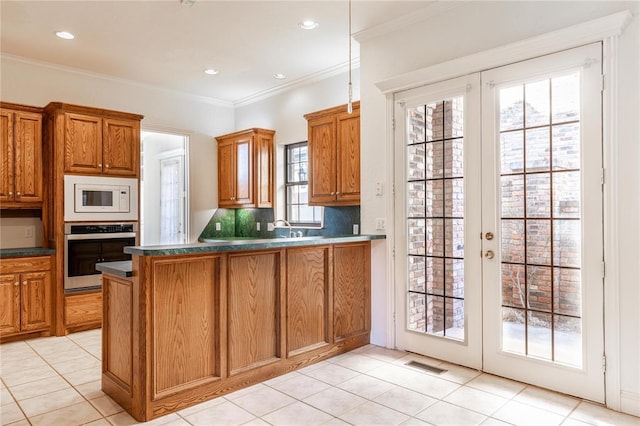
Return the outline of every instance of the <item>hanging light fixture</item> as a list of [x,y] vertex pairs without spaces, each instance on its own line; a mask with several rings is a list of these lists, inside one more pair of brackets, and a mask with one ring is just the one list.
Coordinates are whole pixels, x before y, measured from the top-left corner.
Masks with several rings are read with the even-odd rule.
[[351,16],[352,12],[351,7],[351,0],[348,0],[348,19],[349,45],[348,52],[349,50],[348,73],[348,98],[347,111],[350,115],[353,111],[353,100],[352,77],[352,41]]

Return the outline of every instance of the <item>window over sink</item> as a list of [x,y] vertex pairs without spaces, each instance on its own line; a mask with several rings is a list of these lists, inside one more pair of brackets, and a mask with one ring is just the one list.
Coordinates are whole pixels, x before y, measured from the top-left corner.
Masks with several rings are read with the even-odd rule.
[[294,226],[315,227],[322,227],[323,207],[311,206],[308,205],[309,194],[308,187],[308,145],[307,141],[290,144],[285,146],[285,190],[286,220]]

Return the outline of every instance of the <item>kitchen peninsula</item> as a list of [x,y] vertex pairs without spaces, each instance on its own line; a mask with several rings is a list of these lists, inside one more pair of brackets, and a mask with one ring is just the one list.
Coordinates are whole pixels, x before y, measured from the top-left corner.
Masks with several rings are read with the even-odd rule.
[[370,325],[370,260],[371,240],[385,238],[380,236],[355,235],[340,237],[313,237],[223,241],[172,246],[147,246],[127,247],[124,252],[132,254],[131,268],[127,262],[98,265],[103,273],[103,348],[102,389],[139,421],[147,421],[311,364],[369,343]]

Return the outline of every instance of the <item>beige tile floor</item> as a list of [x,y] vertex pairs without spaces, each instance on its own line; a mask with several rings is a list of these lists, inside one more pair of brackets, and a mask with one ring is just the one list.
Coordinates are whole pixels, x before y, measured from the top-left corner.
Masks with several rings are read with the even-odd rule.
[[[154,425],[415,425],[570,425],[640,425],[640,418],[608,410],[598,405],[473,370],[434,360],[370,345],[297,371],[149,422]],[[100,370],[101,344],[100,329],[61,337],[50,337],[0,345],[0,420],[2,425],[135,425],[136,421],[100,390]],[[404,364],[414,358],[447,369],[445,374],[437,375],[409,367]]]

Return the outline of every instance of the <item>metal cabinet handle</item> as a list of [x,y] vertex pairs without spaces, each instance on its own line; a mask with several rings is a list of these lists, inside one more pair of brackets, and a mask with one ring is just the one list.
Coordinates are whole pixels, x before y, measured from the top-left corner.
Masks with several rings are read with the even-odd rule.
[[24,280],[22,284],[25,286],[27,285],[27,281],[25,279],[25,282]]
[[485,258],[489,259],[493,259],[495,255],[493,251],[491,250],[489,250],[485,252]]
[[108,163],[107,165],[106,163],[105,168],[109,168],[110,167]]
[[17,192],[16,195],[19,196],[22,194],[19,192]]
[[331,192],[330,195],[332,195],[332,196],[336,194],[335,192]]
[[18,281],[14,283],[15,286],[19,286],[20,284]]
[[101,162],[99,165],[98,163],[98,167],[102,167],[102,166]]
[[14,195],[13,194],[13,192],[11,191],[7,194],[10,196]]

